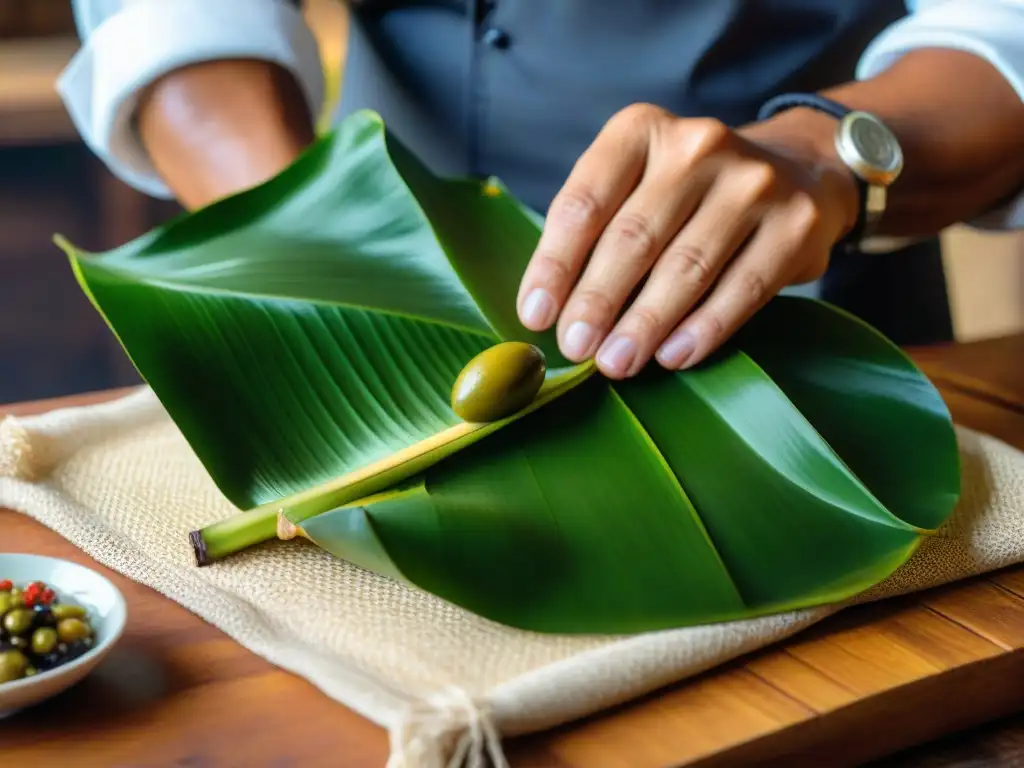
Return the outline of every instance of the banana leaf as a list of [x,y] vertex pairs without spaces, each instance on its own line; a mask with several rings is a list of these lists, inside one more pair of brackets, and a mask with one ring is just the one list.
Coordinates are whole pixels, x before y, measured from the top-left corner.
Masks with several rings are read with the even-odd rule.
[[[544,222],[496,180],[441,179],[430,172],[372,112],[358,112],[318,142],[278,177],[166,224],[108,253],[87,253],[58,238],[83,288],[225,497],[244,512],[190,535],[201,565],[267,539],[302,537],[350,563],[407,583],[497,622],[541,632],[625,633],[737,619],[846,599],[887,577],[948,517],[960,494],[959,456],[949,413],[934,387],[902,351],[861,320],[818,300],[777,297],[708,362],[682,373],[652,365],[630,381],[610,382],[590,362],[572,366],[560,355],[553,333],[530,333],[516,320],[515,294]],[[548,363],[545,384],[531,405],[498,422],[466,424],[450,408],[450,388],[467,362],[483,349],[507,340],[528,341],[543,350]]]

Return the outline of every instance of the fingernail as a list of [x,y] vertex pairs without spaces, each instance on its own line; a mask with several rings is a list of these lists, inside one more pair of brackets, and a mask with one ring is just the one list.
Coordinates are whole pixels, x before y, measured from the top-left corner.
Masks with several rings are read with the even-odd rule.
[[522,310],[522,323],[534,330],[541,330],[546,328],[554,321],[555,309],[555,302],[551,294],[543,289],[534,289],[527,296],[523,303]]
[[587,356],[596,339],[596,330],[590,325],[582,321],[576,321],[570,325],[565,334],[563,350],[563,354],[571,360],[579,361]]
[[629,338],[624,336],[613,335],[603,345],[597,357],[597,362],[602,368],[614,375],[623,376],[627,374],[637,354],[636,344]]
[[667,368],[680,368],[691,357],[696,348],[696,339],[692,333],[686,330],[682,330],[673,335],[661,346],[656,355],[658,362]]

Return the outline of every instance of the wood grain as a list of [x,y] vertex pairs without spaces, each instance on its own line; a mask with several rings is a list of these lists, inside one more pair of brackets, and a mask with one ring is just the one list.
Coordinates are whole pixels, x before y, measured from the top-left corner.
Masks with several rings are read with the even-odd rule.
[[[923,607],[912,604],[887,616],[878,615],[889,607],[851,612],[807,633],[790,644],[785,652],[863,698],[968,663],[1005,652],[1003,648],[938,614]],[[854,627],[842,627],[847,620],[854,623]]]
[[[991,581],[980,580],[937,591],[926,598],[924,604],[942,615],[1006,650],[1024,649],[1024,598],[1001,586],[999,581],[1006,576],[995,575]],[[1018,571],[1013,574],[1021,579],[1024,572]]]
[[686,765],[712,756],[740,732],[754,737],[812,719],[816,714],[811,708],[773,687],[746,670],[734,668],[694,680],[687,685],[648,699],[643,705],[626,707],[612,716],[604,719],[600,728],[562,729],[557,739],[537,748],[516,750],[513,764],[517,766],[598,766],[610,768],[653,768],[657,766]]
[[[1024,708],[1024,566],[923,593],[851,609],[775,647],[608,712],[544,733],[513,739],[506,745],[513,765],[525,768],[656,768],[752,764],[794,767],[855,765]],[[31,551],[74,559],[107,574],[125,592],[132,617],[124,640],[97,672],[76,688],[31,711],[0,722],[0,765],[52,765],[72,751],[80,764],[109,766],[306,765],[383,766],[388,753],[385,733],[294,676],[274,668],[193,615],[149,589],[110,572],[43,527],[10,511],[0,511],[4,549]],[[926,369],[938,382],[957,421],[1024,447],[1024,341],[1024,335],[987,344],[984,354],[965,353],[958,347],[920,353]],[[111,393],[95,393],[77,398],[20,405],[5,411],[27,413],[109,398]],[[951,374],[942,366],[948,354]]]
[[994,575],[992,581],[996,584],[1012,593],[1019,598],[1024,599],[1024,569],[1004,571]]

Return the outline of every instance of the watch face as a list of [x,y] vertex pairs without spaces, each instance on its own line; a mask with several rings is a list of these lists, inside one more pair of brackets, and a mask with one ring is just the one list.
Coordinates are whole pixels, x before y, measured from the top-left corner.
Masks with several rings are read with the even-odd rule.
[[892,171],[897,169],[901,162],[901,154],[899,146],[894,137],[885,127],[869,117],[859,117],[849,123],[849,138],[864,163],[884,171]]
[[902,151],[897,139],[890,130],[875,117],[867,113],[855,111],[848,114],[837,127],[836,138],[836,148],[841,159],[859,178],[871,184],[888,186],[901,174],[903,163]]

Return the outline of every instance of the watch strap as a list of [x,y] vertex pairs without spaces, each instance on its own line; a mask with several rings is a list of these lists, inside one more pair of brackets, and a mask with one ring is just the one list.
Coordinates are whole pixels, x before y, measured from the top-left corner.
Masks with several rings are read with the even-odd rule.
[[[757,113],[757,121],[764,121],[787,109],[802,107],[813,109],[841,120],[854,111],[840,103],[817,94],[796,92],[779,94],[765,102]],[[868,183],[851,169],[851,175],[857,185],[860,202],[857,219],[851,229],[834,247],[841,252],[857,251],[866,228],[868,211],[867,198],[870,192]]]
[[830,115],[840,120],[853,111],[849,108],[835,101],[814,93],[783,93],[772,98],[765,102],[759,110],[757,116],[757,121],[764,121],[783,111],[791,108],[802,107],[812,108]]

